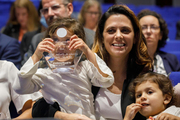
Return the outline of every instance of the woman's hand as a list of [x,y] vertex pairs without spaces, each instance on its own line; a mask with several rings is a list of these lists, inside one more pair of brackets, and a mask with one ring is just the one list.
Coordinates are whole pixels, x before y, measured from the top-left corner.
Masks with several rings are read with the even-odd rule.
[[168,113],[162,113],[158,115],[156,119],[155,117],[155,120],[180,120],[180,117],[178,117]]
[[132,103],[132,104],[127,106],[125,115],[124,120],[132,120],[135,116],[137,112],[141,109],[142,105],[137,103]]
[[59,111],[58,110],[55,114],[54,118],[57,118],[63,120],[93,120],[84,115],[78,114],[76,114],[72,113],[74,114],[64,113]]
[[44,40],[39,43],[33,55],[32,56],[32,57],[34,64],[39,61],[42,57],[43,56],[43,52],[48,52],[48,53],[52,51],[54,51],[54,47],[53,40],[50,38],[45,38]]

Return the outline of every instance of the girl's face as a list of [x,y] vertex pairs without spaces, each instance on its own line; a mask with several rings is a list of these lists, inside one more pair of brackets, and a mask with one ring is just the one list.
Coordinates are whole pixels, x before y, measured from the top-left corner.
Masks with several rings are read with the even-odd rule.
[[22,26],[20,27],[27,27],[28,19],[28,12],[26,8],[21,7],[19,8],[15,8],[15,12],[18,23]]
[[158,85],[159,84],[153,83],[155,82],[146,81],[142,83],[141,84],[136,86],[135,91],[135,95],[136,103],[138,103],[142,105],[142,107],[140,111],[139,111],[143,116],[147,117],[156,115],[164,110],[165,110],[167,104],[169,103],[166,98],[166,95],[163,95],[163,94]]
[[131,22],[126,16],[122,14],[117,14],[119,15],[111,15],[107,20],[104,27],[103,36],[104,40],[103,42],[105,46],[106,49],[110,55],[110,57],[114,57],[118,58],[123,56],[127,57],[132,48],[134,40],[134,32],[133,27]]
[[156,52],[159,40],[163,39],[162,38],[162,35],[161,34],[159,22],[157,18],[151,15],[147,15],[149,16],[145,16],[140,19],[139,22],[142,28],[142,31],[146,39],[148,50],[148,51],[151,50],[155,52]]
[[[60,33],[57,32],[59,28],[55,31],[55,32],[52,38],[54,40],[55,48],[53,53],[56,60],[62,62],[72,62],[74,58],[75,54],[75,50],[71,50],[70,52],[68,45],[69,46],[71,36],[74,35],[71,32],[64,28],[60,30],[64,30],[68,33],[64,33],[64,35],[62,35],[61,33],[65,32],[63,31],[59,31]],[[57,34],[60,34],[64,37],[61,37]]]

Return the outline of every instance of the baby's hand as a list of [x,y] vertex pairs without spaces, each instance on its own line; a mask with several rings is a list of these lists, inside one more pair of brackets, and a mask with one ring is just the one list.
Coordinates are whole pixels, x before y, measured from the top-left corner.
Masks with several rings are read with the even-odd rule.
[[83,51],[84,54],[86,54],[89,48],[84,41],[80,38],[79,39],[77,35],[73,35],[70,39],[69,50],[74,50],[78,49],[82,51]]
[[35,52],[32,57],[35,59],[33,60],[34,62],[35,63],[41,59],[43,55],[43,52],[48,52],[49,54],[50,51],[54,51],[54,47],[53,40],[50,38],[45,38],[44,40],[39,43],[35,51]]
[[141,109],[142,105],[137,103],[132,103],[132,104],[127,106],[125,115],[124,120],[132,120],[135,116],[137,112]]

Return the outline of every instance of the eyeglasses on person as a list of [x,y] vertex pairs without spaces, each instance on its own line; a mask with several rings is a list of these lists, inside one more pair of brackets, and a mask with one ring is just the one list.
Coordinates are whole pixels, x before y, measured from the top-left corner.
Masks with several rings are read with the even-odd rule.
[[149,25],[146,25],[142,26],[142,31],[147,31],[149,29],[153,32],[154,32],[160,28],[160,26],[153,25],[147,26]]

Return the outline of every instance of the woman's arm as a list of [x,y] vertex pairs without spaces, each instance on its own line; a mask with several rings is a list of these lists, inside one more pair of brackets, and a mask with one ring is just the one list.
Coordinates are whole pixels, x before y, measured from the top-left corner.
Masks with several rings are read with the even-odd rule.
[[54,116],[54,118],[57,118],[63,120],[93,120],[84,115],[72,113],[72,114],[60,112],[61,111],[57,111]]
[[35,102],[31,101],[33,100],[28,100],[24,105],[21,111],[23,112],[17,117],[13,119],[28,119],[32,118],[32,107]]
[[32,116],[33,118],[40,117],[52,117],[57,118],[63,120],[92,120],[84,115],[64,113],[60,111],[60,109],[58,103],[56,102],[52,105],[48,104],[45,100],[46,99],[42,98],[38,100],[33,106],[32,112]]

